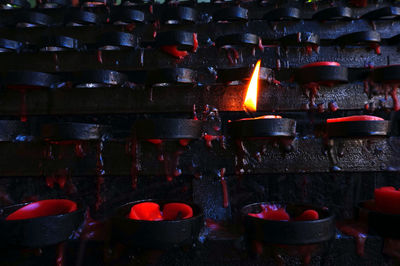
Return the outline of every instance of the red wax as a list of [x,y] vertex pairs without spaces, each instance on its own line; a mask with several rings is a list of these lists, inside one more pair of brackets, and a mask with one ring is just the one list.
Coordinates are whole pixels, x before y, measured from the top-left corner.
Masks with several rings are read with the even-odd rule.
[[192,51],[195,52],[196,52],[198,48],[198,44],[197,33],[193,33],[193,43],[194,43]]
[[380,117],[364,115],[360,115],[358,116],[352,116],[339,118],[327,119],[327,123],[343,122],[360,121],[381,121],[385,119],[380,118]]
[[319,215],[317,211],[313,210],[306,210],[299,216],[294,219],[297,221],[306,221],[317,220],[319,219]]
[[181,203],[169,203],[164,206],[163,211],[163,219],[166,220],[186,219],[193,217],[193,211],[191,207],[189,205]]
[[153,144],[158,145],[162,143],[162,140],[160,139],[147,139],[147,141]]
[[181,146],[187,146],[190,142],[192,140],[188,139],[180,139],[179,142]]
[[316,62],[308,64],[302,66],[301,68],[313,67],[324,66],[340,66],[340,63],[336,62],[333,62],[323,61],[321,62]]
[[400,191],[395,189],[394,187],[383,187],[379,188],[376,188],[374,192],[375,199],[376,205],[377,210],[384,213],[393,214],[400,214]]
[[132,206],[130,213],[129,212],[128,218],[135,220],[157,221],[166,220],[174,220],[187,219],[193,217],[193,210],[189,205],[181,203],[169,203],[164,205],[163,212],[160,211],[160,207],[157,203],[151,202],[143,202],[145,203],[140,203]]
[[250,216],[267,220],[285,221],[289,221],[290,218],[288,213],[286,212],[284,208],[279,207],[275,205],[262,205],[262,212],[258,213],[249,213]]
[[158,221],[162,220],[162,215],[160,210],[160,206],[156,203],[150,202],[143,202],[145,203],[140,203],[133,206],[132,207],[128,217],[131,219],[136,220]]
[[[278,205],[261,205],[262,211],[259,213],[248,213],[248,215],[254,217],[267,220],[287,221],[291,220],[289,215],[286,211],[285,208],[277,206]],[[319,219],[319,215],[317,211],[313,210],[310,209],[305,211],[299,216],[293,219],[293,221],[306,221],[317,220]]]
[[6,220],[18,220],[29,219],[48,216],[54,216],[68,213],[73,212],[77,210],[77,204],[73,201],[62,199],[51,199],[49,200],[44,200],[28,204],[7,216]]

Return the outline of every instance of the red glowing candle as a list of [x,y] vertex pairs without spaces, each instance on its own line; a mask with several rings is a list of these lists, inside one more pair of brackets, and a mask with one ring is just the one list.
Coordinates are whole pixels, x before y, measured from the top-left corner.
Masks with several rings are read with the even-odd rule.
[[291,218],[284,208],[277,205],[273,205],[263,204],[261,205],[262,211],[258,213],[248,213],[249,216],[266,220],[285,221],[290,221],[288,220],[297,221],[306,221],[317,220],[319,219],[319,215],[317,211],[313,210],[310,209],[305,211],[300,215],[299,216],[292,219]]
[[395,189],[394,187],[383,187],[379,188],[375,188],[374,194],[376,205],[377,210],[384,213],[393,214],[400,214],[400,191]]
[[128,218],[134,220],[158,221],[167,220],[174,220],[187,219],[193,217],[193,212],[192,208],[188,205],[183,203],[171,203],[165,204],[162,212],[161,213],[159,204],[152,202],[144,202],[137,204],[133,205],[129,214],[128,213]]
[[313,210],[306,210],[299,216],[294,219],[294,220],[299,221],[304,221],[317,220],[319,219],[319,215],[317,211]]
[[61,215],[73,212],[77,210],[77,204],[73,201],[62,199],[52,199],[48,200],[44,200],[28,204],[7,216],[6,220],[16,220],[31,219],[40,217]]
[[247,215],[254,217],[266,220],[286,221],[289,221],[290,217],[289,215],[284,208],[280,207],[276,205],[271,205],[263,204],[262,206],[261,204],[262,211],[259,213],[250,213]]
[[191,218],[193,215],[193,211],[191,207],[189,205],[181,203],[169,203],[164,206],[163,211],[163,219],[165,220],[169,220],[186,219]]
[[358,116],[352,116],[339,118],[327,119],[327,123],[348,122],[359,121],[381,121],[385,120],[381,118],[380,117],[364,115],[360,115]]

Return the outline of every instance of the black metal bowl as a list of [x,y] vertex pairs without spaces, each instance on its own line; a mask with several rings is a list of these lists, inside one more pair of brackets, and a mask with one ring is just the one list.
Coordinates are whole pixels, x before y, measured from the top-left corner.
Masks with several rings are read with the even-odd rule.
[[291,119],[283,118],[275,118],[273,119],[259,119],[239,120],[228,123],[228,134],[235,138],[251,138],[274,137],[294,137],[296,134],[296,121]]
[[335,21],[340,20],[349,20],[353,19],[353,12],[351,8],[345,7],[332,7],[330,8],[324,9],[315,13],[312,18],[320,21],[333,20]]
[[[150,200],[142,200],[128,203],[118,208],[112,220],[112,232],[114,238],[128,245],[133,246],[147,248],[167,248],[191,244],[198,238],[200,231],[204,225],[204,217],[202,208],[195,204],[180,201],[162,200]],[[193,217],[181,220],[165,221],[156,221],[134,220],[128,218],[127,216],[129,213],[132,206],[144,202],[154,202],[160,205],[161,209],[167,203],[177,202],[178,203],[184,203],[192,207],[193,211]]]
[[243,218],[246,235],[249,239],[261,241],[266,243],[277,244],[300,245],[318,243],[330,240],[335,235],[335,230],[334,215],[327,209],[304,204],[286,204],[286,212],[292,216],[296,217],[306,210],[311,209],[318,212],[320,219],[309,221],[286,221],[266,220],[254,217],[248,215],[248,213],[257,213],[261,211],[260,204],[272,204],[266,202],[256,203],[244,206],[241,211]]
[[399,228],[400,220],[400,215],[391,214],[383,213],[368,207],[368,206],[374,206],[374,200],[370,200],[366,201],[363,201],[358,204],[356,210],[356,217],[361,218],[367,218],[369,230],[383,237],[400,238],[400,226]]
[[111,87],[120,86],[124,84],[128,81],[128,76],[125,74],[117,71],[109,70],[103,70],[97,69],[99,70],[92,70],[76,72],[72,73],[73,77],[73,81],[76,88],[86,88]]
[[329,137],[352,137],[375,136],[387,136],[390,131],[390,122],[385,120],[380,120],[376,121],[355,121],[328,123],[326,125],[326,132]]
[[216,11],[213,15],[213,20],[218,22],[220,21],[241,22],[247,22],[248,20],[248,10],[244,8],[238,6],[234,6],[234,7],[223,8]]
[[377,67],[373,69],[372,74],[372,78],[375,82],[382,83],[397,83],[400,79],[400,65],[389,65],[387,66]]
[[27,71],[15,71],[9,72],[4,76],[3,84],[8,87],[16,87],[23,86],[21,87],[47,88],[51,87],[55,85],[61,81],[60,77],[53,74],[41,72]]
[[202,127],[203,125],[202,121],[191,119],[147,119],[145,120],[138,120],[134,125],[134,130],[136,135],[138,139],[197,139],[201,137],[202,133]]
[[69,140],[98,140],[105,139],[111,137],[111,127],[104,125],[83,123],[67,122],[60,123],[46,124],[41,127],[41,138],[48,140],[56,141]]
[[301,68],[296,71],[295,75],[295,79],[298,83],[302,84],[313,83],[313,82],[320,83],[348,83],[348,70],[346,67],[329,65],[313,65],[311,66],[306,66]]
[[73,232],[75,230],[82,224],[84,216],[84,209],[80,205],[76,211],[64,214],[51,216],[20,220],[5,220],[6,217],[13,212],[29,203],[14,205],[1,209],[0,222],[0,237],[2,240],[0,245],[7,247],[13,246],[20,247],[42,247],[59,243],[68,239]]
[[190,85],[195,83],[197,78],[197,72],[191,69],[187,68],[161,68],[155,70],[149,71],[146,80],[146,84],[149,85],[158,87],[182,84],[180,85],[186,84]]
[[135,36],[129,33],[111,31],[113,32],[108,32],[101,35],[97,44],[99,50],[118,50],[122,49],[135,48],[138,44],[137,45],[137,40]]

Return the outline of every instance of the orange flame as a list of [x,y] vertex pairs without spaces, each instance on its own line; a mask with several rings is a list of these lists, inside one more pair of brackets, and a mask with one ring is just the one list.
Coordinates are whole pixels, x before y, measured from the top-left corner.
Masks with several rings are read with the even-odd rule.
[[257,101],[258,83],[261,60],[258,60],[257,62],[253,73],[248,87],[244,103],[244,110],[247,112],[255,112],[257,108]]

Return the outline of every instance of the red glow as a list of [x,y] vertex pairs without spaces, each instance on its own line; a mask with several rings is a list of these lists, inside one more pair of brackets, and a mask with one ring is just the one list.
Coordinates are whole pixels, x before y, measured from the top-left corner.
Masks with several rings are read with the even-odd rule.
[[327,123],[345,122],[360,121],[381,121],[385,120],[381,118],[380,117],[364,115],[361,115],[357,116],[352,116],[339,118],[327,119]]
[[276,205],[261,205],[261,206],[263,210],[259,213],[250,213],[247,215],[254,217],[267,220],[285,221],[289,221],[290,217],[288,213],[285,210],[285,209]]
[[185,147],[186,146],[190,143],[191,140],[189,139],[180,139],[179,141],[180,145]]
[[174,220],[187,219],[193,217],[193,210],[189,205],[181,203],[169,203],[164,205],[163,212],[160,211],[160,207],[157,203],[151,202],[140,203],[132,206],[131,210],[128,216],[129,219],[138,220],[154,221],[169,220]]
[[317,211],[313,210],[306,210],[299,216],[294,219],[294,220],[299,221],[306,221],[317,220],[319,219],[319,215]]
[[340,63],[336,62],[323,61],[321,62],[316,62],[305,65],[304,64],[301,68],[313,67],[324,66],[340,66]]
[[193,211],[191,207],[189,205],[181,203],[169,203],[164,206],[163,211],[163,219],[166,220],[170,220],[187,219],[193,217]]
[[268,220],[287,221],[291,220],[296,221],[306,221],[317,220],[319,219],[319,215],[317,211],[313,210],[310,209],[305,211],[300,215],[297,217],[293,219],[291,219],[289,215],[286,211],[284,207],[280,207],[279,205],[270,204],[272,205],[267,205],[263,204],[265,205],[261,205],[262,211],[259,213],[248,213],[248,215],[257,218]]
[[32,203],[29,204],[19,209],[7,216],[6,220],[18,220],[29,219],[48,216],[52,216],[70,213],[77,210],[77,204],[73,201],[61,199],[53,199],[49,200],[44,200]]
[[133,206],[132,207],[128,217],[131,219],[136,220],[158,221],[162,220],[162,218],[160,207],[157,203],[149,202],[143,202],[145,203],[140,203]]
[[147,139],[147,141],[153,144],[158,145],[162,143],[162,140],[160,139]]
[[400,191],[395,189],[394,187],[383,187],[379,188],[375,188],[374,194],[376,205],[377,210],[384,213],[393,214],[400,214]]

